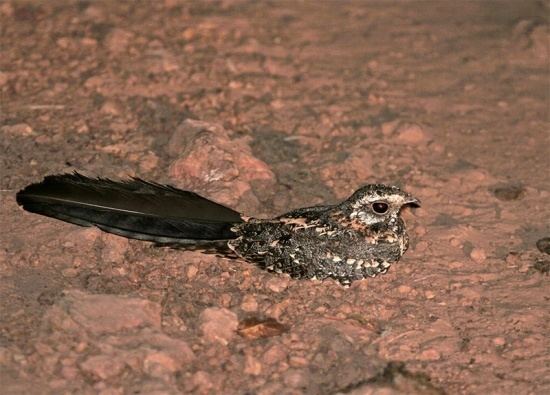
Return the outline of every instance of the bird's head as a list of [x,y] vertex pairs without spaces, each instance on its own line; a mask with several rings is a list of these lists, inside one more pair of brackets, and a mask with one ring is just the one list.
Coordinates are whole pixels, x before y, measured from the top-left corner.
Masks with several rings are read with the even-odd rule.
[[380,223],[391,223],[393,219],[397,219],[402,209],[407,206],[420,207],[420,201],[416,198],[397,187],[380,184],[368,184],[359,189],[349,198],[341,203],[341,207],[345,210],[351,219],[357,220],[368,226]]

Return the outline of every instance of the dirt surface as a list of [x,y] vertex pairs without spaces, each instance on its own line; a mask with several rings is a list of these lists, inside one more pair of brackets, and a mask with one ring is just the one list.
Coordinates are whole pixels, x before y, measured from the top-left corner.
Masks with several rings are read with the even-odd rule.
[[[168,0],[156,2],[0,2],[0,224],[0,382],[5,394],[87,393],[116,394],[316,394],[485,393],[550,394],[549,239],[550,234],[548,1],[394,2],[267,2],[245,1],[187,2]],[[16,190],[47,175],[76,169],[90,176],[121,177],[132,175],[195,190],[253,215],[268,216],[301,206],[338,201],[366,182],[396,183],[420,198],[424,206],[406,217],[412,241],[411,249],[385,276],[357,282],[347,289],[334,282],[298,281],[264,272],[248,264],[193,252],[162,249],[23,212],[14,203]]]

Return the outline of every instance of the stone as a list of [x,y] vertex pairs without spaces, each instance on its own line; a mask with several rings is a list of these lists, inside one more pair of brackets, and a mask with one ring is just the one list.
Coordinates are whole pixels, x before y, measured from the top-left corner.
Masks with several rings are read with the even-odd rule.
[[416,124],[410,124],[406,123],[401,125],[397,128],[397,141],[406,144],[418,145],[419,144],[426,143],[428,140],[428,136],[422,127]]
[[0,88],[7,84],[9,80],[8,74],[4,72],[0,72]]
[[287,358],[287,352],[285,348],[281,345],[277,344],[269,348],[263,355],[262,359],[264,364],[269,365],[273,365],[279,363]]
[[251,355],[246,355],[245,360],[245,364],[244,373],[252,375],[257,376],[261,374],[262,372],[262,365],[259,361],[258,359]]
[[191,377],[190,381],[193,386],[198,389],[198,393],[209,393],[209,391],[214,385],[210,376],[207,372],[203,371],[198,371]]
[[292,388],[305,388],[308,382],[307,376],[302,370],[296,369],[290,369],[284,374],[283,379],[285,384]]
[[128,239],[123,237],[111,234],[103,233],[101,237],[104,243],[104,246],[101,252],[101,255],[104,262],[108,262],[119,263],[123,261],[126,253],[129,247],[129,243]]
[[427,349],[423,351],[422,351],[418,358],[423,361],[431,361],[438,360],[441,358],[441,354],[437,350],[433,349]]
[[218,342],[222,344],[227,345],[231,339],[235,336],[238,325],[238,319],[236,314],[227,309],[223,308],[212,307],[206,309],[201,313],[200,318],[201,323],[200,327],[204,338],[208,341],[213,342]]
[[181,367],[181,363],[175,358],[171,356],[165,352],[160,351],[156,351],[151,353],[146,356],[143,362],[144,371],[150,375],[156,377],[162,377],[166,372],[171,373],[178,371]]
[[140,170],[142,173],[146,173],[150,172],[155,169],[158,165],[159,161],[159,157],[154,153],[153,152],[149,152],[139,159],[139,166]]
[[85,372],[93,375],[98,379],[105,380],[109,378],[114,377],[120,374],[124,368],[125,364],[121,359],[113,355],[96,355],[88,358],[82,363],[80,364],[80,368]]
[[161,306],[158,304],[145,299],[127,297],[115,295],[97,294],[90,294],[80,291],[73,290],[69,291],[65,291],[64,296],[57,304],[65,313],[65,318],[61,315],[60,319],[69,318],[76,323],[85,329],[93,333],[99,334],[106,333],[115,333],[126,330],[131,330],[144,327],[160,328],[161,320]]
[[411,293],[412,289],[410,286],[404,285],[402,285],[397,288],[399,289],[397,289],[400,294],[407,295],[410,293]]
[[245,295],[242,302],[241,303],[241,309],[247,312],[252,312],[257,311],[258,307],[258,304],[255,297],[252,295]]
[[134,35],[130,32],[119,28],[115,28],[110,32],[106,38],[105,43],[106,47],[110,52],[115,54],[120,53],[126,50],[129,45],[130,41]]
[[474,247],[470,253],[470,258],[475,262],[479,264],[485,262],[486,258],[487,258],[484,249],[476,247],[475,249]]
[[274,174],[266,163],[254,157],[248,144],[242,139],[230,139],[228,131],[219,125],[188,119],[181,124],[173,134],[167,147],[167,152],[176,158],[169,167],[169,175],[179,187],[201,193],[222,204],[235,207],[244,196],[243,206],[253,209],[259,209],[259,201],[255,194],[260,194],[275,187],[276,182]]
[[32,127],[25,123],[18,123],[20,124],[8,125],[7,125],[0,127],[0,131],[3,133],[10,135],[14,135],[25,136],[23,137],[34,135],[34,131],[33,131]]
[[268,289],[276,293],[279,293],[287,289],[289,285],[289,278],[284,276],[276,276],[278,277],[273,277],[268,280],[266,285]]

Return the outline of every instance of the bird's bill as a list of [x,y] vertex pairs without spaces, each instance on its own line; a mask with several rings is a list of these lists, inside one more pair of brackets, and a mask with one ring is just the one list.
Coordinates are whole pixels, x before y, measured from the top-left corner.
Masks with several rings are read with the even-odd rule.
[[418,199],[414,197],[410,196],[406,198],[404,202],[405,205],[409,205],[415,207],[421,207],[421,203],[419,199]]

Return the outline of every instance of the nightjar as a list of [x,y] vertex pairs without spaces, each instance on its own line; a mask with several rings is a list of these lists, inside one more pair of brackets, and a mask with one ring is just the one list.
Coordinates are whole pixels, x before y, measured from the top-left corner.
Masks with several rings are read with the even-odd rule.
[[408,238],[403,220],[400,215],[404,206],[419,206],[420,201],[397,187],[378,184],[366,185],[358,190],[349,198],[338,204],[297,209],[272,219],[258,219],[246,217],[231,209],[202,197],[196,193],[135,178],[125,181],[115,181],[99,178],[89,178],[75,173],[49,176],[39,183],[29,185],[17,194],[17,202],[26,210],[83,226],[95,226],[104,231],[130,238],[192,249],[231,251],[239,257],[269,271],[288,274],[294,278],[319,279],[333,278],[344,284],[386,272],[392,263],[398,261],[408,247]]
[[251,219],[232,228],[238,237],[228,242],[229,247],[238,255],[248,261],[254,262],[262,268],[271,271],[290,274],[293,278],[321,279],[333,278],[344,284],[386,272],[392,263],[398,261],[407,249],[409,242],[404,222],[400,216],[402,208],[407,205],[420,206],[420,201],[396,187],[377,184],[365,185],[340,204],[297,209],[271,220]]

